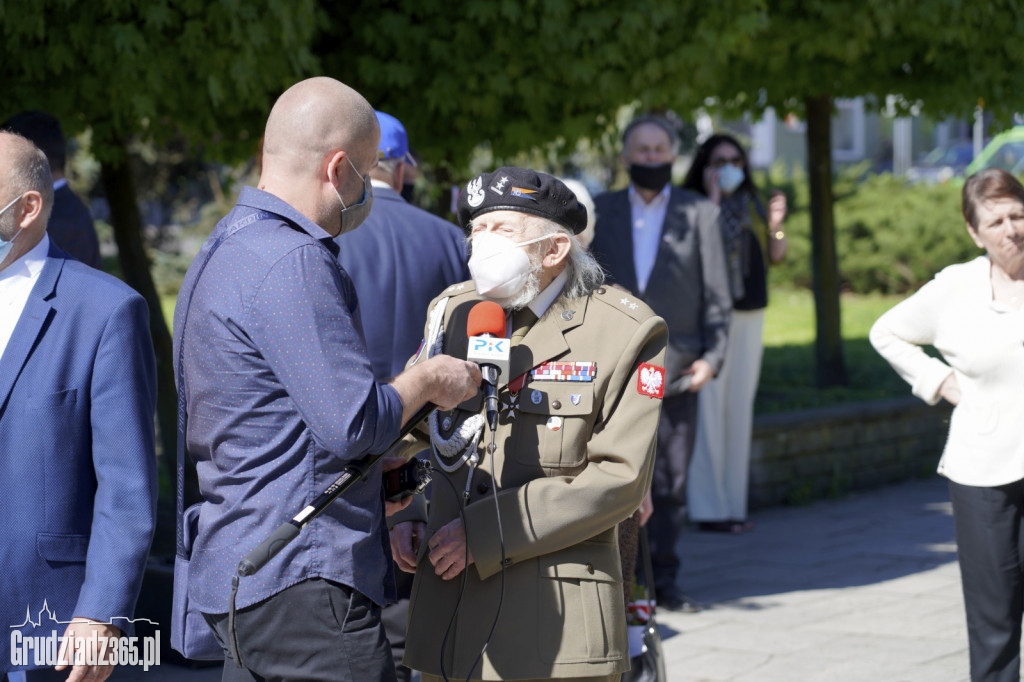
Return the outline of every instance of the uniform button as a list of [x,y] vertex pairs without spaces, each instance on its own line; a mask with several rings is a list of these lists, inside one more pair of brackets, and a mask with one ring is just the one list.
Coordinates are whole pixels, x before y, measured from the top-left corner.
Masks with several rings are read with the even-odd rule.
[[558,400],[554,400],[551,406],[555,409],[560,409],[561,407],[561,402]]
[[506,557],[503,561],[504,566],[508,566],[512,564],[512,559],[508,557]]
[[477,489],[480,494],[484,494],[490,491],[490,486],[486,483],[478,483]]
[[599,287],[596,291],[597,294],[605,294],[606,290],[604,287]]
[[589,563],[586,565],[586,569],[589,574],[594,574],[594,569],[593,564]]

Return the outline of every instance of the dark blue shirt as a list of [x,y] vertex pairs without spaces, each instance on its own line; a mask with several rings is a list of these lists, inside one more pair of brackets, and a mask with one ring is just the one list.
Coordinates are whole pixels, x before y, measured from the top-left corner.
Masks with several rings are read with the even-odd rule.
[[370,214],[360,227],[335,239],[340,247],[339,261],[351,277],[358,295],[361,318],[375,375],[380,379],[392,377],[401,372],[421,341],[429,303],[448,286],[469,279],[464,232],[456,226],[408,203],[393,189],[374,184],[374,205]]
[[[335,258],[336,246],[326,232],[283,201],[265,192],[246,186],[233,210],[216,226],[186,275],[175,314],[175,358],[183,345],[183,383],[188,405],[187,446],[197,468],[203,504],[190,567],[189,596],[204,613],[227,612],[232,579],[241,558],[330,485],[341,473],[346,462],[384,450],[399,434],[403,403],[392,386],[375,383],[357,315],[354,288]],[[253,605],[302,580],[321,577],[351,586],[382,605],[391,591],[391,562],[384,528],[380,471],[372,471],[366,480],[356,483],[255,576],[242,579],[236,606]],[[195,280],[199,265],[215,240],[233,224],[259,210],[273,215],[244,227],[224,241],[211,258],[196,286],[183,335],[184,301]]]

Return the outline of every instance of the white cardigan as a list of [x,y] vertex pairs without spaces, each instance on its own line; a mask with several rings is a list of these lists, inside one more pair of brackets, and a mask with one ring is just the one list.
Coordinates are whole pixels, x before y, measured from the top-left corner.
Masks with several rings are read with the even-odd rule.
[[[931,405],[940,401],[939,386],[951,372],[955,374],[962,393],[959,405],[953,410],[947,441],[937,471],[957,483],[973,486],[998,486],[1024,479],[1024,311],[1013,310],[992,300],[989,259],[984,255],[972,261],[947,267],[916,293],[881,316],[869,331],[872,345],[912,387],[912,393]],[[932,344],[947,362],[929,356],[918,346]]]

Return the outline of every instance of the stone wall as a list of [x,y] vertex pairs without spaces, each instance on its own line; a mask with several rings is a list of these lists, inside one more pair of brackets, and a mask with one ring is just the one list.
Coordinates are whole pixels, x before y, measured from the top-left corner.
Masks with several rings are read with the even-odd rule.
[[932,407],[913,397],[908,397],[755,417],[751,461],[749,506],[753,509],[785,504],[798,504],[825,497],[834,497],[853,490],[934,474],[946,437],[951,406],[944,402]]

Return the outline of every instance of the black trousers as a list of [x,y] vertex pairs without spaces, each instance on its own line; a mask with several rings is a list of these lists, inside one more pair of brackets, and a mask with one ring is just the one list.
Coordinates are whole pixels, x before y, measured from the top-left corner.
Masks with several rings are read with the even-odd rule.
[[971,682],[1019,682],[1021,629],[1024,612],[1024,490],[1024,480],[1007,485],[992,487],[973,487],[950,482],[949,487],[953,507],[955,530],[968,628]]
[[680,560],[676,551],[677,541],[686,521],[686,490],[687,474],[695,442],[698,400],[696,393],[687,392],[681,395],[666,397],[663,402],[657,437],[657,447],[652,486],[653,513],[646,526],[648,535],[656,593],[664,597],[679,596],[680,590],[677,584]]
[[411,589],[414,575],[401,570],[396,566],[394,567],[398,600],[382,609],[381,619],[389,642],[398,682],[411,682],[412,676],[412,670],[402,664],[406,646],[407,626]]
[[396,682],[395,671],[380,615],[381,608],[363,594],[346,586],[321,579],[310,579],[290,587],[260,603],[237,611],[235,621],[238,643],[245,668],[239,668],[229,656],[228,614],[204,614],[225,652],[223,682]]

